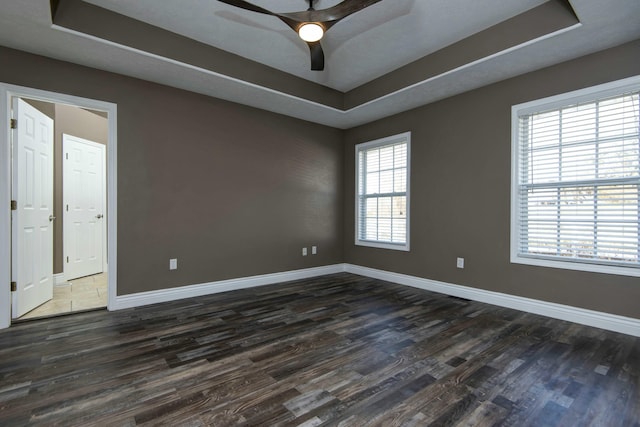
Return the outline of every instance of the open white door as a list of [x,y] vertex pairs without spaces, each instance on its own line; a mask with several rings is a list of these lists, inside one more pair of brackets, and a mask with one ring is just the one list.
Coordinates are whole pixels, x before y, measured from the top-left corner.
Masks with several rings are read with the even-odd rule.
[[53,120],[19,98],[14,98],[13,103],[14,116],[17,120],[17,128],[13,130],[12,198],[17,202],[16,210],[12,211],[12,280],[17,284],[12,303],[12,317],[17,318],[47,301],[53,298],[53,131]]
[[81,277],[96,274],[103,272],[104,246],[106,232],[105,203],[106,188],[105,169],[105,145],[63,133],[63,220],[64,273],[66,281]]

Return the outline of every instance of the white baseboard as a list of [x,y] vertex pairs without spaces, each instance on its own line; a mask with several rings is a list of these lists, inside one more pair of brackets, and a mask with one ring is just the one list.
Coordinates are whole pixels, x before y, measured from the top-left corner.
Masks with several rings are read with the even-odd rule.
[[612,314],[501,293],[464,286],[350,264],[336,264],[326,266],[219,281],[119,296],[115,297],[115,304],[109,307],[110,310],[117,310],[235,290],[303,279],[341,272],[347,272],[439,293],[523,311],[640,337],[640,320]]
[[54,285],[61,285],[67,283],[66,279],[65,278],[64,273],[58,273],[53,275]]
[[622,333],[640,337],[640,319],[636,319],[612,314],[517,296],[458,285],[397,273],[349,264],[345,264],[344,271],[351,273],[435,292],[523,311]]
[[207,283],[183,286],[172,288],[125,295],[115,297],[115,304],[109,306],[109,310],[116,310],[135,307],[193,297],[266,285],[283,282],[308,278],[346,271],[343,263],[332,265],[298,270],[240,278]]

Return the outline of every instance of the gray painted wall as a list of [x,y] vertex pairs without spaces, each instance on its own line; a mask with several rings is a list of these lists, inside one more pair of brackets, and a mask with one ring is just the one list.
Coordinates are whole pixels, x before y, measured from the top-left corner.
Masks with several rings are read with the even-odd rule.
[[[343,180],[342,175],[342,131],[143,81],[0,47],[0,61],[12,67],[0,67],[0,81],[4,82],[117,103],[118,109],[118,294],[124,294],[332,264],[342,261]],[[318,245],[318,255],[301,257],[301,247]],[[168,271],[169,258],[178,258],[178,270]]]
[[27,99],[23,99],[24,101],[32,106],[42,113],[46,115],[53,120],[55,120],[55,104],[47,102],[36,100]]
[[[462,285],[633,317],[640,318],[640,278],[599,274],[510,264],[510,183],[511,105],[640,74],[640,40],[632,43],[495,84],[347,131],[345,147],[345,262]],[[354,144],[407,131],[412,131],[411,162],[411,252],[405,252],[354,246]],[[465,269],[456,269],[456,257],[465,257]]]
[[[509,263],[510,105],[626,77],[640,73],[640,41],[635,42],[502,82],[344,132],[171,88],[0,47],[0,59],[13,67],[0,67],[0,81],[118,103],[118,268],[119,294],[123,294],[343,262],[639,318],[640,280],[636,278],[516,265]],[[354,144],[406,131],[412,131],[411,253],[354,246]],[[301,246],[319,245],[318,256],[300,257]],[[168,258],[178,257],[180,269],[168,272]],[[466,257],[466,269],[455,269],[455,257]]]

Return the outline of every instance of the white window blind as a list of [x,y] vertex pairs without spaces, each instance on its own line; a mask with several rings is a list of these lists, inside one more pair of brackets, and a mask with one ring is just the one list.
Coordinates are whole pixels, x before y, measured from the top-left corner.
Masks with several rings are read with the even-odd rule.
[[518,256],[582,263],[632,267],[640,267],[640,154],[639,87],[627,88],[621,92],[596,93],[591,99],[580,98],[568,99],[563,104],[552,108],[517,114],[517,159],[515,229]]
[[363,144],[356,145],[356,179],[357,183],[356,218],[356,244],[386,248],[408,250],[409,193],[408,188],[410,134],[407,133]]

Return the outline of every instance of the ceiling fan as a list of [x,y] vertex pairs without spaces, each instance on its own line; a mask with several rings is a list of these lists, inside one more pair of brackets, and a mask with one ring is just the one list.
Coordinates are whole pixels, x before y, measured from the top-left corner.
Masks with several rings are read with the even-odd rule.
[[300,37],[309,46],[311,58],[311,70],[320,71],[324,69],[324,54],[320,44],[320,40],[326,31],[341,20],[348,16],[376,3],[382,0],[345,0],[335,6],[321,10],[315,10],[313,7],[313,0],[309,0],[309,7],[306,11],[283,13],[275,13],[250,3],[244,0],[219,0],[220,2],[251,11],[276,17],[282,21],[297,33]]

